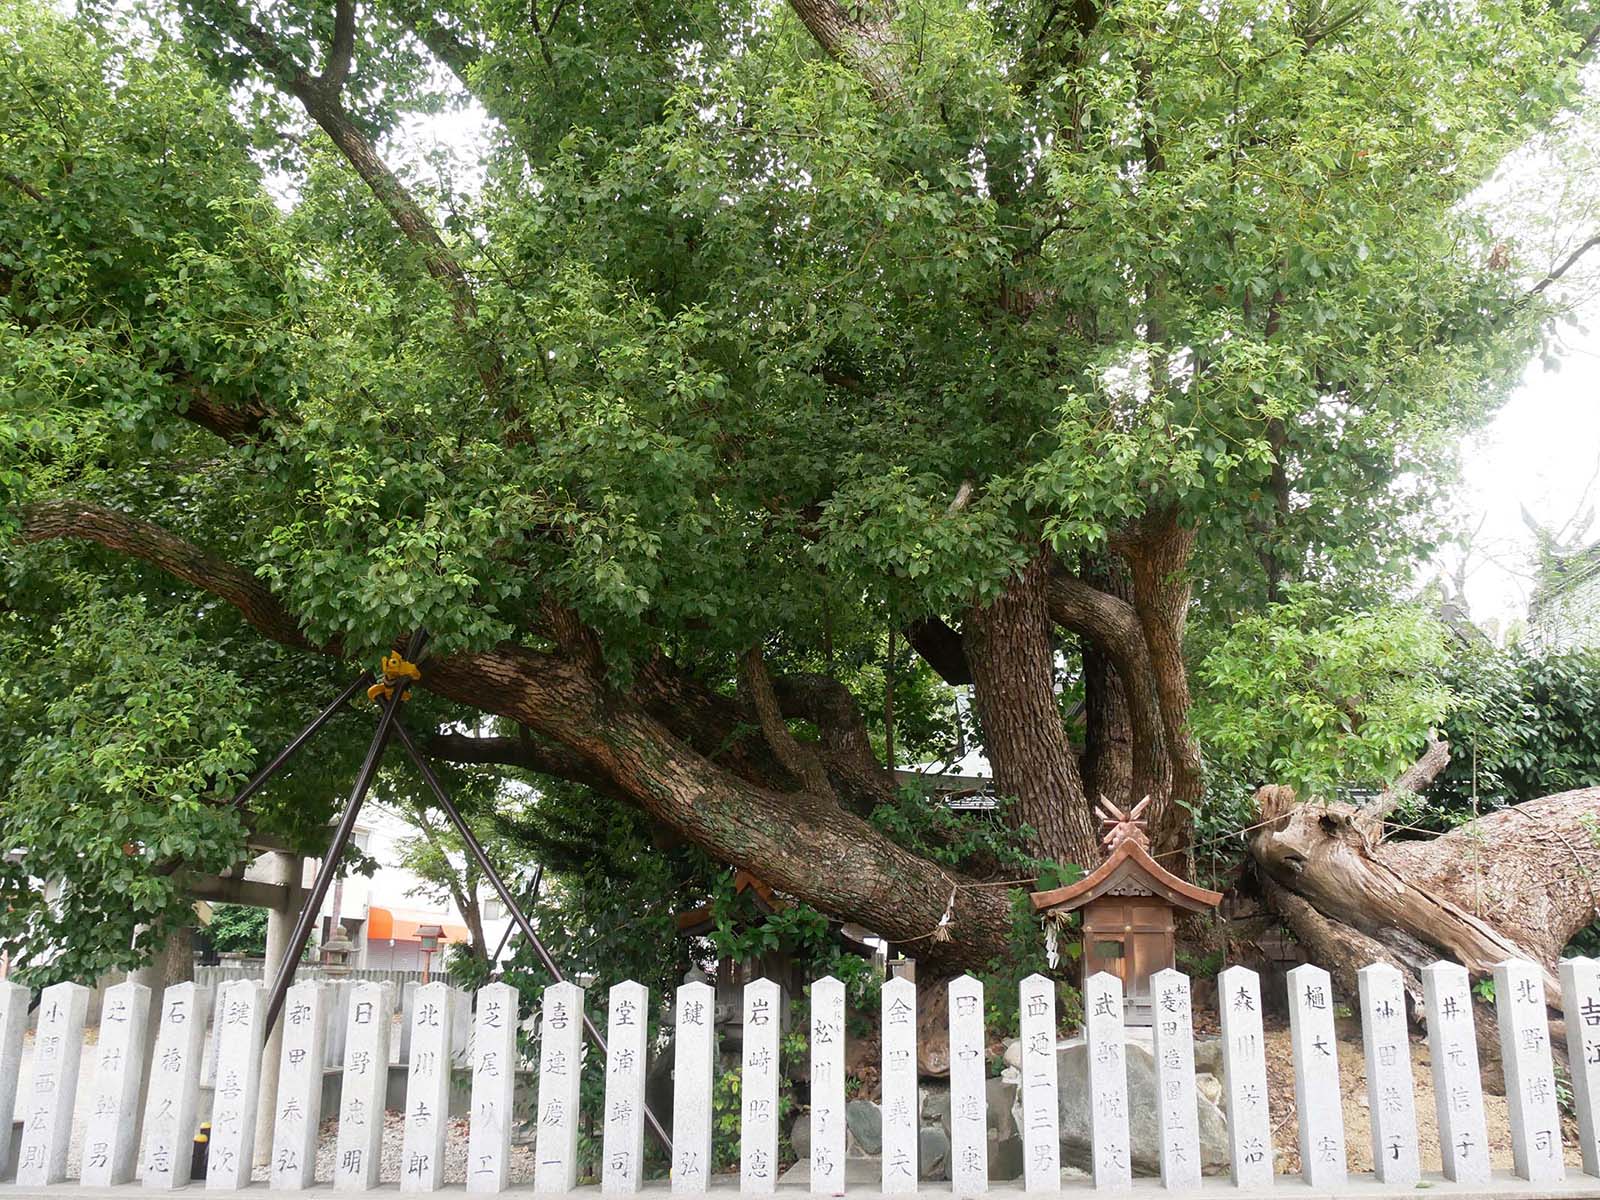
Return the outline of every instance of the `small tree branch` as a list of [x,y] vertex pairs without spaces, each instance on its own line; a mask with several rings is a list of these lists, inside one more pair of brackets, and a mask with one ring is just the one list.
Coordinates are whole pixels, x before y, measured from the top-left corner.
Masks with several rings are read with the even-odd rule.
[[1354,827],[1374,845],[1381,839],[1383,824],[1396,807],[1406,796],[1419,794],[1427,788],[1448,765],[1451,759],[1447,742],[1436,736],[1429,736],[1426,750],[1413,764],[1405,769],[1387,789],[1362,806],[1351,820]]
[[66,538],[87,541],[145,560],[186,582],[233,605],[250,625],[272,640],[297,648],[337,654],[337,646],[316,646],[306,637],[295,618],[254,575],[153,524],[98,505],[72,500],[57,500],[32,504],[23,509],[19,539],[27,543]]
[[336,0],[334,35],[326,68],[318,81],[323,88],[336,95],[342,88],[352,66],[356,25],[354,0]]
[[824,766],[815,749],[800,743],[786,725],[760,649],[753,647],[741,657],[741,684],[756,715],[766,741],[782,766],[800,781],[804,790],[819,796],[834,796]]
[[905,90],[893,57],[887,21],[869,23],[855,20],[843,5],[833,0],[790,0],[790,6],[821,47],[832,59],[856,71],[877,103],[888,108],[899,107],[905,101]]
[[1589,237],[1571,252],[1530,289],[1529,296],[1538,296],[1563,277],[1591,250],[1600,245],[1600,232]]

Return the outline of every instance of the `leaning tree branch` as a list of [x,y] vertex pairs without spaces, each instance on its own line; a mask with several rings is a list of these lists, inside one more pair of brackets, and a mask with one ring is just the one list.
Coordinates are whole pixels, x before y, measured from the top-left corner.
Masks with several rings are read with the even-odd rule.
[[766,741],[783,767],[800,781],[804,790],[818,796],[829,796],[833,794],[824,765],[814,748],[803,744],[795,737],[786,724],[760,649],[754,646],[742,656],[740,682],[756,715]]
[[1427,788],[1448,765],[1451,760],[1448,745],[1442,738],[1430,735],[1425,752],[1396,779],[1390,787],[1363,805],[1353,820],[1356,828],[1374,844],[1381,839],[1383,824],[1394,810],[1406,797],[1419,794]]
[[875,21],[857,20],[846,7],[835,0],[789,0],[791,8],[824,51],[836,61],[852,69],[862,80],[875,101],[886,108],[897,108],[905,102],[905,88],[894,58],[888,20]]
[[523,736],[476,736],[458,733],[436,733],[427,742],[429,756],[461,764],[512,766],[580,784],[608,796],[625,799],[609,779],[599,772],[583,757],[564,746],[527,732],[524,727]]
[[353,60],[356,25],[354,0],[336,0],[334,34],[327,65],[318,82],[321,87],[335,94],[341,91],[350,71]]
[[152,523],[98,505],[72,500],[54,500],[27,505],[22,511],[19,539],[27,543],[66,538],[87,541],[142,559],[234,606],[248,623],[270,639],[292,647],[337,654],[337,645],[317,646],[307,638],[294,617],[255,576]]
[[[295,97],[356,171],[408,241],[420,251],[427,271],[449,293],[456,324],[470,339],[477,314],[476,297],[466,273],[424,210],[378,153],[376,148],[347,112],[341,97],[342,78],[336,60],[330,64],[330,75],[314,77],[288,53],[268,30],[225,0],[217,0],[216,9],[222,13],[222,30],[235,36],[286,92]],[[479,375],[487,391],[495,392],[503,368],[498,352],[492,352],[479,365]]]

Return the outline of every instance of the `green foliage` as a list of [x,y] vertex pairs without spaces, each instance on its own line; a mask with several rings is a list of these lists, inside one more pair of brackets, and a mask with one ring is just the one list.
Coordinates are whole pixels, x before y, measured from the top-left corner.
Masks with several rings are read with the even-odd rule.
[[1381,787],[1413,760],[1426,735],[1444,719],[1454,697],[1443,676],[1448,652],[1446,629],[1418,608],[1400,606],[1348,613],[1332,598],[1308,586],[1293,589],[1289,600],[1240,619],[1206,646],[1194,673],[1198,686],[1192,722],[1209,753],[1217,793],[1238,796],[1265,782],[1293,784],[1302,795],[1332,797],[1340,787]]
[[[1432,632],[1405,613],[1342,614],[1302,593],[1262,616],[1264,556],[1358,596],[1427,552],[1455,441],[1485,420],[1536,345],[1553,297],[1526,294],[1541,249],[1479,219],[1468,202],[1507,151],[1572,103],[1587,2],[1440,7],[1381,0],[1351,10],[1133,1],[1069,36],[1054,3],[900,5],[883,53],[903,78],[904,103],[880,108],[781,5],[601,1],[536,30],[525,6],[443,0],[429,15],[474,52],[452,77],[403,28],[405,6],[361,9],[343,107],[384,152],[476,292],[468,307],[261,66],[230,3],[87,4],[72,21],[36,0],[0,0],[0,528],[34,503],[91,502],[156,523],[267,585],[313,644],[337,640],[345,662],[265,648],[254,630],[156,572],[86,546],[1,544],[0,833],[27,858],[4,869],[8,944],[28,940],[37,969],[89,975],[132,958],[184,912],[180,879],[150,869],[170,855],[201,871],[232,862],[243,831],[217,803],[254,761],[318,708],[349,660],[371,661],[401,629],[428,626],[438,653],[547,641],[541,606],[565,605],[596,630],[617,685],[664,653],[715,690],[733,688],[735,655],[760,643],[785,665],[836,667],[881,724],[888,628],[989,598],[1041,543],[1070,563],[1142,516],[1171,513],[1197,527],[1195,628],[1208,637],[1196,719],[1229,786],[1259,774],[1315,786],[1380,778],[1443,708]],[[611,795],[543,783],[538,798],[501,813],[499,789],[484,787],[476,813],[552,872],[541,922],[564,966],[665,987],[689,964],[671,917],[711,894],[718,870]],[[304,845],[318,833],[370,721],[343,715],[253,809],[258,827]],[[903,797],[874,816],[880,828],[945,865],[1030,874],[987,823]],[[332,38],[329,6],[288,0],[249,11],[286,54],[315,74]],[[469,88],[493,120],[478,161],[418,154],[417,120],[467,103]],[[902,648],[894,671],[910,746],[947,741],[939,690]],[[186,419],[197,407],[266,414],[264,437],[231,446]],[[482,723],[471,708],[418,696],[416,728]],[[814,944],[815,919],[798,912],[772,934]],[[400,768],[383,780],[391,800],[417,793]],[[1292,503],[1277,504],[1273,466],[1291,475]]]
[[267,909],[249,905],[217,904],[212,907],[210,922],[205,929],[214,949],[220,953],[235,953],[256,956],[265,955],[267,925],[269,916]]
[[1573,788],[1600,785],[1600,652],[1589,650],[1545,653],[1521,646],[1504,649],[1474,644],[1460,647],[1450,663],[1449,687],[1463,699],[1444,724],[1442,732],[1451,745],[1452,762],[1425,795],[1414,815],[1424,824],[1472,813],[1475,801],[1479,810],[1509,804]]
[[181,861],[193,870],[215,872],[232,863],[245,833],[236,813],[211,804],[242,779],[252,756],[244,728],[249,703],[237,675],[211,664],[194,633],[180,621],[152,611],[138,598],[86,602],[67,613],[41,648],[17,617],[0,618],[0,661],[32,662],[38,675],[0,678],[0,756],[8,783],[0,809],[7,844],[23,848],[23,854],[0,861],[0,895],[9,911],[0,942],[31,980],[95,979],[109,969],[136,965],[188,911],[185,875],[152,869]]

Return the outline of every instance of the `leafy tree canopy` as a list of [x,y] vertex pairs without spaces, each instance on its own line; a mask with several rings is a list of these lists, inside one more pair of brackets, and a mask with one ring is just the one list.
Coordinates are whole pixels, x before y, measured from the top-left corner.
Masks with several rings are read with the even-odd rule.
[[[911,717],[901,750],[934,754],[948,742],[926,647],[899,638],[937,618],[961,637],[996,775],[1045,858],[1088,861],[1087,805],[1106,702],[1087,651],[1109,655],[1127,698],[1134,790],[1158,791],[1164,840],[1183,845],[1200,778],[1193,732],[1256,740],[1240,690],[1190,727],[1184,626],[1257,630],[1287,659],[1311,653],[1323,611],[1297,598],[1275,616],[1248,617],[1299,578],[1342,597],[1373,595],[1430,543],[1454,443],[1493,409],[1549,317],[1556,271],[1465,203],[1505,154],[1572,104],[1595,18],[1588,0],[1547,3],[1170,4],[871,5],[468,0],[242,4],[203,0],[59,16],[32,0],[0,0],[0,189],[0,492],[5,526],[0,775],[7,843],[28,851],[3,877],[8,901],[83,971],[136,955],[174,914],[182,874],[237,854],[244,826],[217,803],[348,671],[423,625],[434,656],[410,719],[442,731],[493,713],[520,729],[468,757],[567,781],[605,809],[671,828],[719,862],[747,862],[828,910],[910,936],[945,909],[948,873],[865,819],[897,798],[879,759],[896,676]],[[318,758],[270,789],[248,821],[306,841],[325,820],[365,724],[342,716]],[[417,120],[471,104],[487,115],[486,148],[470,164],[409,154]],[[982,962],[1003,948],[1009,900],[960,890],[954,944]],[[1061,730],[1056,649],[1085,697],[1084,762]],[[66,876],[66,904],[42,906],[26,881]],[[1343,687],[1337,653],[1304,695]],[[1250,751],[1310,771],[1287,743]],[[1414,666],[1431,661],[1424,630],[1407,627]],[[1209,685],[1232,686],[1219,640]],[[1387,626],[1342,627],[1368,646]]]

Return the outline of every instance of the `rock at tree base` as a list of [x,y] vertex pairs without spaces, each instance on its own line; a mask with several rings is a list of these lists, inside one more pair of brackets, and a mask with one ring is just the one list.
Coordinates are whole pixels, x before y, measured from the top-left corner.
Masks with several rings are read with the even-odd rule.
[[[1125,1049],[1128,1080],[1129,1131],[1134,1173],[1152,1175],[1159,1172],[1158,1106],[1155,1061],[1151,1045],[1138,1037],[1141,1031],[1129,1030]],[[1092,1168],[1087,1049],[1081,1037],[1061,1044],[1057,1051],[1059,1079],[1058,1102],[1063,1165]],[[1197,1097],[1201,1162],[1204,1174],[1225,1174],[1229,1167],[1229,1146],[1226,1115],[1203,1092]],[[1013,1112],[1012,1121],[1020,1121],[1020,1114]]]

